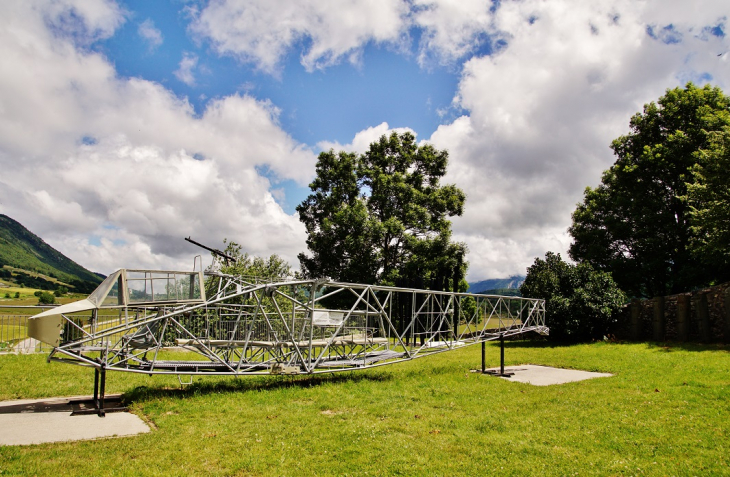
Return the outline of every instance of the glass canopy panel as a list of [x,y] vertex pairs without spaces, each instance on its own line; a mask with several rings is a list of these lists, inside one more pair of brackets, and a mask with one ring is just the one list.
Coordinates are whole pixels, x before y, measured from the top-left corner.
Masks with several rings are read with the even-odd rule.
[[[116,305],[121,304],[121,300],[119,300],[119,284],[121,277],[122,270],[119,270],[109,275],[92,293],[91,293],[87,299],[97,306],[112,305],[110,304]],[[114,303],[107,303],[106,297],[111,293],[113,288],[116,288],[116,294],[113,296],[112,301],[117,301]]]
[[127,271],[127,287],[129,291],[129,304],[187,301],[197,301],[202,299],[200,277],[197,272],[175,272]]
[[119,275],[101,304],[101,306],[116,306],[123,305],[123,301],[120,292],[122,289],[122,279],[121,275]]
[[152,282],[149,272],[137,272],[127,271],[127,286],[129,294],[129,304],[140,303],[147,303],[153,301],[152,290]]

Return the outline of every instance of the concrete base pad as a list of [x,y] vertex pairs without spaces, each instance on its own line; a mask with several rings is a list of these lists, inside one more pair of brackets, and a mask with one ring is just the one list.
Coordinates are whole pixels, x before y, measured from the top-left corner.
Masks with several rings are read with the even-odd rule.
[[71,416],[73,400],[90,397],[79,397],[77,398],[55,398],[49,399],[8,401],[0,402],[0,445],[23,445],[127,436],[150,432],[148,425],[134,414],[127,412],[108,413],[102,418],[94,414]]
[[[613,374],[593,372],[569,369],[565,369],[535,365],[521,365],[519,366],[506,366],[504,369],[505,373],[514,373],[514,376],[502,377],[502,379],[530,384],[538,386],[545,386],[549,385],[580,381],[600,377],[609,377]],[[490,368],[486,371],[499,371],[500,368]],[[472,371],[481,373],[481,370],[474,370]]]

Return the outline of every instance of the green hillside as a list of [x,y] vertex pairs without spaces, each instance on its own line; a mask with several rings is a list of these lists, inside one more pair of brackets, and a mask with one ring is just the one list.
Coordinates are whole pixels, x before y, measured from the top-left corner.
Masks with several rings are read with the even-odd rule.
[[30,272],[16,274],[18,280],[31,276],[43,280],[43,277],[37,277],[37,273],[57,279],[72,286],[75,291],[90,292],[101,282],[102,277],[84,268],[68,258],[50,246],[19,223],[6,215],[0,214],[0,266],[5,265]]

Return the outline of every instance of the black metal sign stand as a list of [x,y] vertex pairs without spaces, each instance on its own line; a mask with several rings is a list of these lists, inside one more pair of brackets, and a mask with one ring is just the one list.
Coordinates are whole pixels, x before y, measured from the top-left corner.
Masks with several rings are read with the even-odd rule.
[[485,352],[486,342],[482,342],[482,366],[481,370],[483,374],[488,374],[496,376],[505,377],[509,377],[515,374],[510,372],[505,373],[504,368],[504,333],[500,333],[500,367],[499,371],[495,370],[486,370],[486,363]]

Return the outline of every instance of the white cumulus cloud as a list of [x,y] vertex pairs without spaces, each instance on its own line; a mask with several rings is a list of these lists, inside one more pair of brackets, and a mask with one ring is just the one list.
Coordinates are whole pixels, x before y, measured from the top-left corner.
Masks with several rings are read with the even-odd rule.
[[[705,27],[724,23],[721,2],[703,2],[704,8],[686,6],[680,2],[614,2],[529,1],[503,2],[493,15],[490,30],[509,39],[496,55],[472,58],[464,64],[455,104],[468,112],[452,123],[440,126],[430,139],[436,146],[449,149],[452,159],[447,180],[462,186],[468,197],[464,215],[454,221],[455,236],[470,245],[471,279],[493,278],[521,272],[547,250],[565,253],[571,240],[567,233],[571,215],[586,186],[597,186],[601,173],[615,161],[609,146],[612,139],[628,132],[628,119],[646,103],[657,99],[668,88],[683,85],[686,80],[709,81],[727,88],[728,64],[717,61],[716,52],[728,44],[726,36],[701,35]],[[669,25],[683,36],[679,43],[649,35],[650,27],[663,28]]]
[[185,52],[179,64],[178,69],[174,71],[174,75],[182,82],[190,86],[195,86],[195,81],[194,70],[197,65],[199,59],[197,55],[191,53]]
[[333,150],[337,152],[341,151],[354,152],[361,154],[365,153],[369,148],[370,144],[379,140],[382,135],[388,136],[394,132],[401,134],[405,132],[410,132],[416,136],[416,132],[409,128],[391,128],[386,121],[376,126],[371,127],[357,133],[354,137],[351,143],[343,145],[337,142],[324,141],[317,144],[321,150]]
[[138,25],[138,33],[148,44],[151,51],[163,44],[164,39],[161,31],[155,27],[154,23],[152,19],[148,18],[142,22]]
[[211,41],[214,47],[220,54],[231,55],[244,62],[251,62],[264,72],[276,74],[281,60],[298,41],[307,40],[308,46],[301,54],[301,63],[308,70],[327,67],[344,59],[356,63],[364,46],[371,42],[378,44],[398,44],[404,31],[409,11],[407,2],[386,0],[308,0],[293,2],[282,0],[220,0],[207,4],[197,15],[190,28],[194,33]]
[[[108,272],[121,267],[192,267],[192,255],[203,252],[182,240],[188,236],[220,247],[223,237],[240,242],[248,252],[260,255],[277,253],[296,265],[296,254],[303,249],[305,233],[297,218],[286,214],[272,197],[270,181],[256,172],[263,166],[275,177],[307,184],[313,173],[315,156],[307,147],[294,141],[278,124],[278,110],[270,102],[245,95],[224,96],[210,101],[202,113],[196,115],[190,104],[157,83],[138,78],[121,78],[105,57],[82,46],[81,35],[110,35],[124,20],[122,11],[109,2],[83,2],[84,10],[67,2],[3,2],[0,17],[0,42],[3,46],[0,68],[0,211],[20,221],[68,256],[95,271]],[[54,18],[74,17],[75,25],[65,24],[62,37],[46,20],[50,14]]]
[[[450,152],[451,161],[446,181],[464,189],[468,197],[464,216],[454,220],[454,237],[469,244],[472,281],[520,273],[547,250],[566,253],[570,215],[586,186],[598,184],[601,172],[614,162],[609,142],[627,131],[630,116],[668,89],[690,81],[715,84],[729,91],[730,63],[726,1],[609,0],[601,2],[523,0],[519,1],[373,0],[313,1],[216,0],[205,4],[191,16],[190,32],[220,55],[229,55],[268,74],[277,74],[286,56],[295,52],[308,72],[345,61],[359,63],[367,45],[381,45],[403,51],[407,62],[413,46],[421,65],[430,66],[432,61],[454,65],[461,76],[452,106],[461,116],[432,133],[429,142]],[[292,139],[279,123],[280,110],[267,99],[244,94],[216,97],[197,115],[190,104],[162,85],[145,79],[120,77],[111,62],[88,46],[115,33],[129,15],[112,0],[9,0],[0,4],[0,170],[0,211],[16,218],[80,263],[104,273],[121,266],[191,266],[189,255],[198,252],[181,239],[189,235],[218,246],[223,236],[242,243],[249,252],[261,255],[278,252],[296,266],[296,253],[304,249],[305,232],[296,217],[285,214],[275,201],[283,194],[256,170],[306,186],[314,171],[315,156],[310,148]],[[317,148],[364,152],[370,143],[393,129],[385,122],[356,133],[349,145],[320,138]],[[199,58],[190,52],[182,58],[176,73],[181,81],[194,85]],[[138,31],[151,45],[157,42],[153,23]]]

